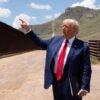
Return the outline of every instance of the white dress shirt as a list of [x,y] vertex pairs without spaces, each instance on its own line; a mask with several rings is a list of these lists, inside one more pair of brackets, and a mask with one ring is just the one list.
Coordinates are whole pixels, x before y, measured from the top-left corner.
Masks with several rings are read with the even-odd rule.
[[[68,40],[66,52],[63,65],[63,69],[64,69],[64,66],[66,62],[69,52],[71,48],[73,42],[75,38],[75,36],[73,37],[72,38]],[[54,59],[55,63],[54,68],[54,73],[56,73],[57,69],[57,65],[59,56],[62,49],[64,45],[66,39],[63,40],[65,41],[63,41],[61,46]],[[62,71],[63,74],[63,70]]]

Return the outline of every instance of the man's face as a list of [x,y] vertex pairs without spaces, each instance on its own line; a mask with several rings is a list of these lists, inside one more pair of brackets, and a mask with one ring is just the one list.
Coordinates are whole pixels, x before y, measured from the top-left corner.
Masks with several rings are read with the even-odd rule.
[[69,39],[76,35],[76,34],[73,27],[72,23],[65,21],[63,21],[62,28],[62,32],[63,34],[66,39]]

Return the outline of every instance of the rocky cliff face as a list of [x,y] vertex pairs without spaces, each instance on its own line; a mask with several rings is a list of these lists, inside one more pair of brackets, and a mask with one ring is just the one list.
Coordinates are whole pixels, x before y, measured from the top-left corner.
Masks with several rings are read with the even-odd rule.
[[67,8],[64,13],[59,17],[61,17],[65,16],[66,19],[66,17],[73,18],[79,20],[82,16],[87,15],[87,14],[91,16],[89,17],[93,17],[92,18],[97,16],[98,12],[97,10],[89,9],[90,8],[78,7],[80,6],[73,8]]

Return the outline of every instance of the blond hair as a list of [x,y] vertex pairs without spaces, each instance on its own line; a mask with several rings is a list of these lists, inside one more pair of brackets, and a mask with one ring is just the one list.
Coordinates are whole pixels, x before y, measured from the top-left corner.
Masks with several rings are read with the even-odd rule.
[[73,29],[76,34],[79,32],[79,24],[77,20],[73,19],[66,19],[62,22],[65,22],[69,24]]

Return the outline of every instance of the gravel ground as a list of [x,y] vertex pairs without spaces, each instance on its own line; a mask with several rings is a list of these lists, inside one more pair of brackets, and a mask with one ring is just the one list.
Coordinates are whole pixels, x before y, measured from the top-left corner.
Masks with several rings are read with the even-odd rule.
[[[0,100],[53,100],[52,91],[52,87],[51,87],[47,90],[46,91],[43,87],[44,75],[45,51],[35,51],[31,52],[19,55],[14,56],[1,59],[0,60]],[[91,91],[88,95],[83,98],[83,100],[100,100],[100,64],[96,65],[92,65],[92,74],[91,87]]]

